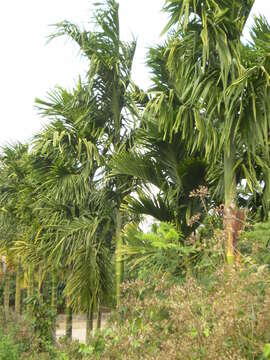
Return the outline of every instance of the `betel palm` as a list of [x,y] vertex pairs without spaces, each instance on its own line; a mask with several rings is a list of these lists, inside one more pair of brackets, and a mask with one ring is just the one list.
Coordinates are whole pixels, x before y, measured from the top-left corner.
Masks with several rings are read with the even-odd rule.
[[60,88],[54,91],[46,102],[39,101],[39,105],[44,113],[55,118],[47,128],[36,137],[33,151],[36,158],[34,169],[42,185],[38,188],[39,198],[36,207],[42,221],[43,232],[40,237],[39,245],[45,257],[58,264],[58,266],[68,268],[66,294],[73,308],[88,312],[90,317],[93,309],[98,309],[100,305],[107,305],[111,292],[111,279],[112,273],[110,264],[111,258],[110,250],[114,224],[112,216],[114,211],[113,202],[108,199],[108,191],[104,188],[100,178],[104,164],[107,143],[104,128],[99,128],[92,119],[93,104],[89,107],[87,88],[79,83],[78,87],[71,92]]
[[[87,81],[88,90],[94,105],[94,111],[91,112],[91,119],[97,127],[102,127],[105,131],[104,143],[110,144],[104,148],[103,154],[109,158],[113,151],[118,150],[121,144],[126,142],[127,136],[130,131],[130,116],[127,115],[132,113],[132,101],[128,91],[131,80],[131,71],[136,45],[135,40],[129,43],[121,41],[120,36],[118,5],[115,0],[107,0],[99,4],[94,16],[96,28],[94,32],[83,30],[81,31],[77,26],[66,21],[56,25],[57,31],[52,37],[65,35],[75,41],[79,46],[82,53],[89,61],[89,67]],[[121,213],[119,209],[122,198],[122,187],[126,185],[117,177],[111,187],[111,193],[114,193],[113,202],[115,205],[115,220],[116,258],[120,240],[120,232],[122,225]],[[116,260],[116,264],[117,302],[119,302],[119,286],[121,275],[120,267],[121,261]]]
[[113,235],[114,223],[113,217],[115,204],[114,193],[107,183],[105,187],[100,178],[105,166],[107,147],[111,144],[103,124],[96,123],[91,114],[97,114],[94,110],[95,98],[90,96],[88,87],[80,83],[72,92],[59,88],[49,95],[47,101],[38,101],[40,109],[45,116],[49,116],[54,119],[47,128],[36,137],[33,150],[35,176],[41,183],[37,190],[40,195],[36,205],[43,230],[39,238],[39,246],[45,257],[60,266],[68,269],[66,292],[69,302],[73,308],[88,312],[91,321],[92,310],[98,309],[100,305],[108,304],[111,292],[111,239]]
[[189,196],[190,192],[206,184],[207,163],[200,158],[200,153],[192,154],[188,149],[185,141],[179,141],[180,133],[171,134],[159,125],[159,118],[153,111],[149,111],[149,103],[152,104],[151,97],[156,94],[161,94],[167,102],[167,111],[176,116],[180,104],[177,98],[172,99],[170,95],[173,91],[173,83],[166,65],[168,59],[165,52],[167,43],[150,49],[147,60],[152,76],[152,85],[147,94],[140,92],[135,92],[134,96],[140,108],[146,106],[139,128],[136,133],[133,149],[128,151],[122,149],[114,158],[111,163],[113,174],[125,174],[133,177],[137,183],[135,194],[126,197],[124,203],[133,213],[150,215],[160,221],[168,221],[174,223],[186,236],[194,230],[195,226],[188,226],[189,218],[202,211],[200,201]]
[[[265,148],[268,138],[269,117],[268,104],[269,78],[267,66],[267,54],[261,52],[256,56],[258,32],[254,31],[254,44],[246,45],[241,42],[242,32],[254,2],[253,0],[241,1],[230,1],[226,0],[208,1],[177,1],[167,0],[165,8],[171,18],[165,31],[170,28],[174,27],[174,33],[169,40],[168,49],[168,67],[173,85],[172,100],[176,97],[180,104],[177,115],[170,113],[163,93],[156,95],[149,107],[154,113],[159,115],[160,126],[171,134],[180,131],[182,139],[187,139],[191,150],[199,149],[203,151],[209,163],[216,164],[222,160],[224,173],[224,178],[222,187],[225,206],[227,241],[227,257],[229,262],[234,262],[234,248],[233,244],[234,236],[233,222],[237,211],[237,194],[236,173],[240,168],[253,191],[258,185],[253,165],[257,160],[264,169],[268,167],[263,157],[259,157],[258,146]],[[243,150],[247,155],[244,162]]]
[[0,187],[0,218],[1,226],[0,245],[6,256],[6,281],[5,302],[6,314],[8,311],[9,293],[8,289],[9,273],[11,271],[15,272],[16,266],[16,285],[15,308],[16,312],[20,314],[21,294],[22,264],[22,259],[14,249],[15,244],[26,237],[33,220],[32,216],[31,201],[31,195],[32,185],[30,179],[30,170],[29,163],[28,144],[18,144],[11,146],[5,146],[2,150],[0,161],[1,174]]
[[55,118],[46,129],[36,137],[33,151],[36,158],[34,169],[42,184],[38,189],[39,197],[36,208],[42,219],[43,232],[40,237],[39,246],[43,251],[45,257],[60,268],[68,269],[66,279],[66,294],[69,306],[90,313],[107,300],[111,282],[110,256],[107,245],[108,229],[113,226],[110,212],[110,208],[107,203],[107,213],[105,213],[105,202],[102,198],[104,192],[100,184],[100,168],[103,164],[102,155],[106,148],[104,129],[99,127],[91,118],[92,103],[89,107],[88,90],[79,82],[78,87],[71,92],[59,88],[52,93],[47,102],[38,101],[44,113]]
[[1,214],[0,212],[1,224],[1,241],[6,250],[11,258],[10,265],[16,266],[16,288],[15,309],[18,314],[20,312],[21,296],[21,284],[23,277],[27,282],[27,296],[33,295],[34,287],[36,278],[34,270],[41,266],[48,268],[47,260],[39,250],[37,243],[38,236],[40,232],[40,220],[36,215],[35,209],[36,191],[38,185],[38,179],[34,178],[33,169],[33,158],[29,151],[29,145],[16,144],[14,147],[8,146],[4,148],[1,158],[1,168],[2,172],[0,189]]
[[136,181],[133,194],[126,196],[123,202],[123,207],[127,206],[127,209],[133,213],[143,215],[149,215],[159,221],[167,221],[175,224],[178,229],[187,237],[194,230],[197,224],[188,225],[192,216],[202,214],[203,210],[199,198],[190,198],[190,193],[201,186],[206,185],[206,176],[207,166],[206,162],[195,156],[191,157],[186,150],[184,142],[179,142],[178,136],[174,136],[169,140],[162,131],[159,131],[157,122],[153,119],[146,122],[145,126],[137,131],[135,146],[131,152],[122,151],[114,157],[111,163],[113,174],[124,174],[133,177]]

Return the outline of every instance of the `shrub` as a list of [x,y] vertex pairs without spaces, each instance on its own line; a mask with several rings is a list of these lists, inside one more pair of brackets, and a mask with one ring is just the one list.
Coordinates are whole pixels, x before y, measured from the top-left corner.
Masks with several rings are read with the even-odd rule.
[[[70,360],[81,360],[83,359],[83,355],[80,350],[82,346],[78,341],[71,341],[64,337],[59,339],[59,350],[62,356],[66,356],[67,359]],[[60,356],[60,358],[56,360],[62,360]],[[65,360],[65,357],[63,359],[64,360]]]
[[15,344],[9,336],[6,336],[0,335],[0,360],[18,360],[20,359],[19,354],[18,345]]
[[[19,316],[12,312],[10,312],[8,319],[0,318],[0,334],[2,334],[1,338],[9,339],[8,345],[13,345],[13,348],[16,349],[18,355],[18,359],[37,360],[45,359],[52,360],[58,360],[57,356],[60,356],[58,349],[56,348],[51,340],[41,335],[44,335],[38,330],[37,326],[40,327],[44,325],[44,320],[38,323],[38,318],[34,319],[23,316],[24,315]],[[65,360],[69,358],[60,357],[59,360]],[[42,331],[46,331],[46,327],[42,330]],[[10,351],[12,355],[12,351],[10,350]],[[2,359],[0,356],[0,360]]]
[[136,224],[130,224],[126,226],[124,234],[124,242],[120,252],[127,263],[129,271],[128,278],[139,278],[146,279],[153,274],[160,272],[169,274],[173,277],[180,277],[184,278],[187,272],[191,270],[200,258],[204,250],[201,243],[184,242],[181,234],[173,224],[161,222],[159,225],[153,224],[151,232],[145,233],[140,230]]
[[241,238],[239,244],[239,249],[242,254],[249,257],[251,262],[261,265],[266,264],[270,270],[270,225],[269,221],[264,223],[258,223],[252,226],[246,231],[242,233]]
[[46,351],[51,349],[51,345],[54,343],[55,337],[55,333],[54,335],[56,316],[56,311],[52,309],[49,305],[41,301],[39,295],[34,295],[26,299],[28,300],[25,302],[30,305],[31,309],[31,325],[34,333],[36,337],[39,341],[39,347],[38,345],[40,351]]
[[263,355],[270,338],[270,290],[269,286],[270,274],[266,268],[252,266],[238,270],[221,267],[209,278],[199,280],[190,276],[183,285],[170,283],[166,277],[158,275],[150,281],[137,280],[129,283],[125,283],[122,287],[122,306],[120,310],[120,323],[115,322],[110,330],[106,330],[103,334],[104,352],[89,354],[88,359],[154,359],[189,360],[202,359],[211,360],[215,359],[224,360],[235,359],[240,360],[263,359]]

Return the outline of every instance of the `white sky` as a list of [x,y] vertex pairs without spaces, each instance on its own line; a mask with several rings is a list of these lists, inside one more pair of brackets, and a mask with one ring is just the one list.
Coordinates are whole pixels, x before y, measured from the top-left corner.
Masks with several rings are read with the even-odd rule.
[[[46,37],[53,31],[48,25],[64,20],[69,20],[78,24],[84,24],[87,28],[87,23],[92,19],[90,10],[95,0],[1,0],[0,5],[0,42],[1,46],[0,65],[0,145],[18,140],[25,141],[41,128],[43,120],[39,118],[34,107],[34,97],[45,98],[47,91],[58,85],[71,88],[79,74],[83,74],[86,68],[86,64],[78,54],[77,48],[62,38],[57,39],[46,46]],[[165,2],[162,0],[119,0],[120,8],[120,21],[123,40],[129,39],[132,32],[138,39],[138,44],[134,67],[133,78],[138,85],[145,88],[149,83],[149,75],[144,64],[146,49],[159,41],[159,35],[166,22],[166,15],[159,12]],[[261,13],[270,21],[270,0],[256,0],[253,10],[256,14]]]

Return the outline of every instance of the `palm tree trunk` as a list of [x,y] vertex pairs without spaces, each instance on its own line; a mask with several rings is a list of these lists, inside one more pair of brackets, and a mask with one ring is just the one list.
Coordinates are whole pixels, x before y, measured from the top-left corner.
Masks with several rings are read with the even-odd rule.
[[41,303],[42,301],[43,303],[43,293],[42,284],[43,286],[42,270],[41,266],[39,266],[38,275],[38,289]]
[[[31,297],[33,295],[34,285],[33,276],[33,272],[32,265],[29,265],[28,269],[28,273],[27,290],[27,297]],[[29,304],[27,307],[27,311],[29,312],[31,308],[31,307]]]
[[93,305],[91,305],[87,312],[86,327],[86,343],[88,344],[90,341],[93,329]]
[[56,341],[56,325],[57,307],[57,276],[55,271],[52,272],[51,287],[51,308],[55,313],[55,317],[54,321],[52,325],[52,330],[54,341]]
[[120,305],[120,285],[122,281],[123,277],[123,264],[122,257],[120,253],[120,250],[122,246],[121,228],[122,224],[121,214],[119,210],[118,210],[116,214],[116,243],[115,260],[115,264],[116,284],[116,304],[118,308]]
[[[117,150],[120,145],[121,141],[121,106],[120,91],[119,74],[115,70],[112,91],[112,103],[111,103],[114,122],[114,128],[115,136],[113,141],[115,150]],[[116,242],[115,257],[116,295],[116,304],[118,308],[120,304],[120,285],[122,280],[123,274],[123,262],[119,251],[120,251],[122,244],[121,233],[122,221],[121,214],[119,210],[120,205],[121,201],[119,201],[119,206],[116,212],[116,227],[115,234]],[[120,42],[119,42],[116,53],[114,55],[117,63],[119,60],[119,53],[120,49],[119,46]],[[118,41],[119,39],[119,19],[117,18],[116,23],[117,35]],[[117,183],[116,187],[118,192],[119,191]]]
[[10,276],[8,271],[8,267],[6,265],[5,274],[5,278],[4,295],[4,308],[5,318],[7,319],[9,315],[9,307],[10,289]]
[[[264,217],[263,221],[268,221],[270,218],[270,171],[268,170],[266,170],[264,174],[265,184],[265,186],[263,195],[263,199]],[[269,164],[269,160],[267,158],[268,162]]]
[[233,264],[234,262],[235,252],[234,243],[236,239],[234,239],[235,234],[234,231],[234,225],[236,209],[236,181],[234,169],[235,161],[235,149],[233,145],[231,139],[230,143],[229,150],[225,149],[224,154],[224,176],[225,196],[224,219],[225,230],[226,236],[226,256],[228,264]]
[[102,311],[100,307],[99,305],[99,307],[97,317],[97,329],[99,330],[101,329],[102,321]]
[[67,296],[66,301],[66,322],[65,326],[66,330],[65,331],[66,338],[72,340],[72,309],[70,305],[69,304],[69,299]]
[[53,270],[52,274],[51,285],[51,308],[54,310],[56,310],[57,306],[57,276],[55,272]]
[[0,276],[1,278],[4,272],[3,269],[3,262],[4,264],[3,259],[3,258],[1,254],[0,255]]
[[27,295],[28,297],[33,295],[34,285],[33,276],[33,272],[32,265],[29,265],[28,272],[28,278],[27,291]]
[[21,270],[20,263],[18,262],[16,269],[16,287],[15,304],[15,310],[16,314],[20,314],[21,306]]

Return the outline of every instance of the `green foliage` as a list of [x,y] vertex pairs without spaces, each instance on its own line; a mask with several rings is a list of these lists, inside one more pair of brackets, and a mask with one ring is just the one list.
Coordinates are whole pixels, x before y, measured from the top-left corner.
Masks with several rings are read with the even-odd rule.
[[80,351],[82,344],[81,344],[77,341],[70,341],[64,338],[60,338],[59,341],[58,345],[59,349],[59,360],[62,360],[61,357],[62,355],[64,360],[82,360],[83,356]]
[[11,336],[3,336],[1,333],[0,335],[0,360],[19,360],[20,358],[18,349],[18,345],[9,337]]
[[[251,31],[251,41],[247,46],[241,39],[243,29],[253,5],[254,0],[194,0],[166,1],[165,9],[171,17],[165,31],[172,29],[165,44],[149,50],[148,63],[152,73],[153,85],[146,95],[132,83],[131,72],[137,41],[121,42],[119,27],[119,6],[115,0],[107,0],[96,4],[94,31],[87,31],[67,21],[56,24],[54,37],[66,36],[79,45],[81,52],[90,62],[84,83],[80,80],[71,92],[59,87],[49,93],[47,100],[36,100],[40,112],[52,122],[37,135],[31,146],[19,144],[4,148],[0,157],[0,249],[14,261],[6,261],[10,274],[16,262],[32,274],[38,267],[40,273],[39,286],[51,271],[62,279],[69,306],[77,310],[87,311],[112,303],[113,275],[120,285],[123,259],[128,277],[136,280],[122,285],[122,306],[115,317],[119,322],[103,332],[97,332],[88,345],[61,343],[59,352],[54,342],[56,312],[36,295],[28,297],[26,302],[31,311],[31,321],[24,324],[21,318],[10,318],[17,325],[11,328],[12,321],[3,319],[1,326],[0,359],[17,359],[21,353],[31,359],[118,359],[124,356],[130,360],[142,357],[146,359],[239,359],[269,358],[269,309],[270,223],[259,223],[244,233],[238,247],[244,257],[241,270],[223,268],[224,235],[221,231],[221,217],[211,213],[225,198],[225,205],[240,202],[265,219],[268,215],[270,194],[269,115],[270,75],[269,46],[270,27],[263,17],[256,18]],[[144,234],[132,221],[142,215],[149,215],[162,222]],[[193,196],[199,186],[206,191],[204,195]],[[33,275],[27,282],[33,286],[36,281]],[[111,268],[116,259],[116,272]],[[210,185],[210,195],[204,186]]]
[[239,243],[239,251],[244,255],[249,256],[250,261],[254,262],[259,265],[266,265],[270,269],[270,222],[265,222],[263,223],[258,223],[251,225],[249,229],[242,233]]
[[270,345],[268,342],[266,345],[265,343],[263,354],[265,359],[269,359],[270,357]]
[[189,263],[193,257],[196,257],[196,248],[191,245],[184,245],[182,235],[179,231],[176,230],[175,226],[167,223],[160,223],[160,225],[152,225],[152,232],[145,233],[140,230],[137,225],[133,224],[127,225],[124,231],[124,239],[125,241],[121,249],[121,254],[125,261],[126,259],[131,269],[136,271],[141,276],[151,275],[157,272],[171,274],[175,276],[182,274],[182,275],[189,269]]
[[[246,1],[236,0],[232,2],[228,0],[206,1],[182,1],[167,0],[164,9],[169,15],[169,21],[165,31],[172,30],[164,47],[160,52],[166,65],[167,74],[162,66],[158,71],[156,66],[151,66],[154,73],[153,82],[159,85],[159,91],[155,91],[147,106],[148,113],[158,118],[160,128],[172,138],[177,134],[186,143],[186,147],[192,152],[199,151],[200,155],[208,160],[209,168],[207,180],[211,185],[211,193],[219,202],[224,202],[224,198],[237,202],[236,193],[238,189],[242,179],[246,179],[247,200],[254,194],[261,194],[256,198],[262,207],[261,216],[267,219],[269,204],[269,95],[269,77],[268,40],[270,31],[266,19],[261,17],[255,19],[251,32],[252,41],[248,44],[242,41],[243,29],[254,4],[254,0]],[[168,79],[169,88],[162,85],[161,79]],[[156,60],[158,48],[149,56]],[[263,180],[265,185],[261,186]]]
[[81,354],[83,359],[86,358],[86,359],[89,358],[90,355],[94,355],[97,359],[101,358],[102,360],[102,354],[105,349],[106,345],[105,344],[105,340],[103,336],[103,334],[97,334],[91,342],[91,344],[90,345],[86,345],[82,344],[79,349],[79,354]]
[[[194,215],[202,210],[200,199],[192,198],[188,195],[200,186],[205,185],[206,179],[207,164],[196,154],[191,155],[187,150],[186,143],[180,140],[181,134],[177,133],[171,139],[164,130],[160,129],[158,116],[154,117],[148,116],[142,123],[142,128],[138,129],[134,146],[130,151],[123,150],[115,155],[110,164],[114,175],[122,175],[131,176],[136,180],[135,193],[125,197],[123,202],[122,207],[132,213],[143,215],[149,215],[153,217],[158,221],[169,222],[173,223],[186,235],[188,235],[196,228],[187,226],[189,219]],[[178,104],[171,105],[177,108]]]
[[132,110],[133,101],[129,90],[131,82],[131,69],[136,46],[136,41],[125,42],[120,39],[118,4],[113,0],[95,4],[93,31],[87,31],[67,21],[55,24],[55,32],[50,39],[64,35],[79,45],[80,51],[89,61],[89,67],[83,83],[80,78],[76,87],[71,91],[59,87],[49,93],[46,100],[37,99],[37,105],[41,114],[51,119],[51,123],[35,137],[33,150],[35,175],[41,182],[35,207],[41,222],[42,230],[35,243],[41,250],[50,265],[64,269],[66,285],[65,292],[73,309],[87,311],[91,305],[95,308],[101,303],[106,304],[111,303],[113,278],[112,263],[112,255],[115,245],[114,233],[117,227],[115,215],[124,196],[131,191],[131,184],[127,177],[108,178],[109,169],[108,164],[113,152],[121,146],[128,143],[133,120],[129,115]]
[[39,353],[39,345],[40,341],[37,336],[34,332],[31,322],[23,316],[19,316],[11,312],[8,319],[2,318],[2,312],[1,310],[0,326],[0,330],[1,338],[5,344],[2,346],[5,348],[10,347],[10,353],[17,353],[19,359],[23,358],[27,358],[34,353]]
[[[186,281],[180,284],[172,283],[164,276],[155,276],[147,281],[138,280],[122,284],[122,302],[120,323],[116,321],[111,325],[112,329],[104,330],[103,335],[105,347],[102,353],[89,354],[89,359],[101,358],[105,360],[119,359],[124,353],[127,359],[138,359],[142,353],[144,359],[193,359],[211,360],[216,358],[223,360],[234,358],[242,360],[262,359],[263,353],[268,356],[269,323],[270,323],[269,313],[270,295],[268,282],[270,278],[269,270],[262,271],[259,267],[250,266],[242,267],[241,271],[221,267],[216,268],[210,277],[208,272],[204,274],[208,279],[207,283],[190,276]],[[93,337],[93,344],[98,340]]]
[[[56,345],[43,334],[43,340],[41,340],[40,329],[40,325],[35,326],[38,321],[38,317],[35,321],[27,317],[21,315],[19,316],[11,312],[8,319],[0,318],[0,359],[3,360],[8,359],[21,360],[25,359],[34,360],[71,360],[76,359],[81,360],[81,356],[79,356],[78,350],[80,345],[75,343],[63,346],[60,344]],[[41,319],[41,324],[48,330],[45,319]],[[78,357],[75,356],[76,353]]]
[[54,333],[56,317],[56,310],[51,308],[48,304],[41,301],[39,295],[35,295],[28,297],[25,301],[27,305],[30,305],[31,323],[33,331],[36,335],[39,341],[39,351],[41,352],[50,348],[54,341]]

